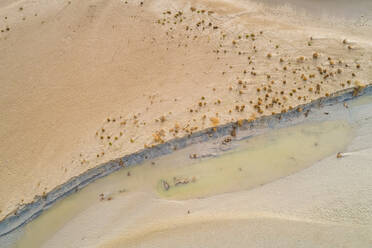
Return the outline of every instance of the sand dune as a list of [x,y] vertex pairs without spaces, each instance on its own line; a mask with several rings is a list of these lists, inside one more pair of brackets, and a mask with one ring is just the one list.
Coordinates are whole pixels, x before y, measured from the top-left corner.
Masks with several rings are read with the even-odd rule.
[[275,9],[246,1],[110,1],[1,1],[0,6],[0,50],[0,107],[0,218],[4,217],[20,205],[32,201],[35,195],[42,195],[71,178],[103,162],[212,126],[242,119],[251,119],[286,111],[299,105],[349,87],[361,88],[372,81],[371,27],[366,25],[357,29],[346,21],[320,19],[316,22],[289,9]]

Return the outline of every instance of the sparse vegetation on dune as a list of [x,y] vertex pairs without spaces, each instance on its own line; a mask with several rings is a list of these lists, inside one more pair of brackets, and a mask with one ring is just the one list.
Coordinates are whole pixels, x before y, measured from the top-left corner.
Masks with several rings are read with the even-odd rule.
[[[354,88],[354,95],[358,95],[371,80],[371,51],[350,36],[329,38],[323,34],[282,24],[287,28],[281,29],[281,19],[270,20],[260,16],[226,14],[211,4],[196,1],[191,5],[181,5],[175,0],[171,8],[154,1],[128,1],[115,2],[115,10],[108,6],[108,10],[115,12],[109,21],[100,15],[101,4],[88,5],[80,1],[63,1],[63,10],[52,23],[41,11],[38,15],[22,2],[23,6],[15,5],[14,13],[2,14],[0,26],[0,43],[18,39],[26,24],[32,26],[34,21],[41,31],[55,30],[56,23],[65,28],[64,33],[58,41],[61,46],[47,51],[41,50],[40,54],[52,54],[57,68],[49,69],[60,76],[65,69],[68,75],[61,81],[48,74],[48,81],[70,82],[74,80],[77,93],[69,91],[74,97],[89,102],[81,111],[91,109],[99,118],[93,118],[94,124],[87,124],[88,138],[79,136],[80,142],[88,147],[83,151],[83,145],[77,146],[80,150],[71,157],[66,177],[114,158],[162,143],[174,138],[190,135],[201,130],[232,122],[240,126],[263,116],[276,115],[292,110],[306,114],[298,105],[306,104],[318,98],[331,96],[341,89]],[[74,20],[68,25],[61,25],[65,13],[76,14],[73,10],[83,5],[85,11],[79,22]],[[28,63],[25,72],[31,74],[23,81],[39,79],[42,73]],[[59,90],[72,87],[43,82],[46,86]],[[58,99],[58,105],[51,106],[59,111],[66,99]],[[98,93],[92,97],[86,87],[98,88]],[[79,134],[66,132],[70,136],[83,134],[85,129],[81,128]],[[111,104],[117,106],[116,112],[109,108]],[[30,83],[30,96],[35,93]],[[89,63],[79,59],[85,55]],[[230,134],[235,137],[239,127]],[[64,58],[67,66],[60,61],[59,57]],[[75,101],[70,104],[79,109]],[[104,27],[100,18],[107,21]],[[74,76],[83,71],[83,76]],[[91,84],[96,78],[101,81]],[[31,50],[24,53],[33,55]],[[101,32],[95,36],[96,29]],[[32,74],[34,69],[38,74]]]
[[[225,79],[228,83],[233,78],[239,79],[228,88],[228,92],[221,95],[214,86],[209,98],[214,98],[221,96],[215,100],[206,100],[206,96],[201,96],[194,106],[185,106],[187,112],[191,114],[189,120],[185,120],[182,130],[176,119],[163,115],[155,120],[168,128],[170,136],[163,132],[156,131],[152,136],[154,143],[161,143],[170,138],[187,134],[204,127],[215,126],[230,120],[225,120],[217,115],[209,118],[209,124],[204,121],[207,115],[212,109],[207,108],[209,103],[213,103],[215,109],[223,108],[228,116],[233,114],[232,109],[236,109],[235,113],[248,120],[253,120],[262,115],[272,115],[290,110],[296,105],[305,103],[322,96],[329,97],[332,93],[323,91],[321,85],[333,92],[346,87],[346,83],[334,83],[343,80],[351,87],[350,80],[356,76],[355,71],[347,64],[343,63],[342,53],[336,58],[327,55],[327,51],[323,49],[321,53],[310,48],[315,46],[320,51],[324,41],[314,39],[312,35],[308,42],[304,36],[304,42],[297,47],[298,51],[302,51],[304,55],[295,54],[286,48],[285,40],[277,40],[275,46],[271,45],[276,36],[271,35],[270,31],[245,30],[233,32],[225,30],[215,11],[202,9],[193,6],[188,9],[172,10],[163,10],[162,17],[156,20],[155,24],[160,25],[169,42],[175,43],[179,42],[178,49],[184,49],[181,47],[192,47],[194,42],[205,42],[211,44],[211,52],[217,55],[215,59],[225,63],[226,67],[222,72],[221,76],[230,75]],[[279,62],[271,60],[274,56],[270,48],[275,48],[275,57],[279,57]],[[236,66],[230,65],[232,59],[230,54],[236,54],[235,62]],[[244,62],[238,56],[247,54],[248,62]],[[340,41],[340,48],[349,42],[345,39]],[[121,132],[115,136],[115,141],[125,134]],[[361,63],[356,63],[354,68],[361,70]],[[116,119],[108,118],[106,122],[111,123]],[[362,87],[356,86],[355,92],[359,92]],[[344,71],[348,72],[352,76],[347,77]],[[195,117],[202,115],[199,122]],[[120,125],[125,125],[127,121],[122,121]],[[134,139],[130,137],[130,143],[134,143]],[[150,97],[152,106],[155,100]],[[282,71],[278,70],[278,66],[282,66]],[[312,56],[313,62],[307,58]],[[191,126],[191,122],[195,122],[195,126]],[[176,127],[170,127],[176,122]],[[282,82],[281,84],[274,83],[277,81]],[[263,80],[264,75],[267,81]],[[351,49],[350,44],[347,49]],[[237,102],[241,103],[234,106]],[[261,47],[260,51],[257,46]]]

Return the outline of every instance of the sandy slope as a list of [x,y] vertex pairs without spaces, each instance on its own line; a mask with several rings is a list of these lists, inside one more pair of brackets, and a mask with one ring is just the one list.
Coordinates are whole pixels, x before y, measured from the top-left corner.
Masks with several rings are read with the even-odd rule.
[[0,6],[0,108],[0,219],[23,203],[30,202],[36,194],[41,195],[74,176],[105,161],[214,125],[281,112],[344,88],[372,82],[371,28],[367,24],[361,27],[347,26],[347,21],[327,20],[309,21],[311,17],[299,16],[288,8],[274,10],[245,1],[238,2],[224,1],[143,1],[96,0],[90,1],[1,1]]

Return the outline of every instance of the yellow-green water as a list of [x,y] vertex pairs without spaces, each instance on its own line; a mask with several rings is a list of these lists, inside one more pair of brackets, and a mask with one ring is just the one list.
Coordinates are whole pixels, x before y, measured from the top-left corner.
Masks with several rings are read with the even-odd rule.
[[355,107],[363,105],[372,103],[372,95],[365,95],[367,96],[360,97],[350,102],[350,105],[351,107]]
[[[214,194],[238,190],[247,189],[269,182],[273,180],[293,173],[304,168],[325,157],[337,151],[341,151],[351,139],[351,130],[347,123],[340,122],[326,122],[322,123],[296,126],[291,128],[282,129],[252,138],[245,141],[241,142],[239,148],[222,156],[204,161],[180,168],[171,168],[166,174],[157,176],[170,183],[171,187],[167,190],[158,182],[157,192],[163,197],[178,199],[185,199],[195,197],[202,197]],[[194,182],[173,186],[174,177],[178,178],[195,179]]]
[[189,159],[189,153],[195,153],[195,147],[190,147],[152,161],[130,168],[123,169],[107,177],[96,181],[80,191],[59,202],[36,219],[24,227],[23,232],[15,247],[28,248],[39,247],[67,223],[92,205],[107,201],[113,203],[117,198],[126,197],[127,192],[147,192],[152,198],[162,198],[180,200],[203,197],[234,191],[247,190],[299,171],[328,156],[334,155],[338,152],[343,151],[352,138],[352,129],[347,122],[339,121],[328,121],[318,123],[304,124],[282,129],[272,130],[262,135],[239,141],[237,148],[224,153],[217,157],[197,160]]

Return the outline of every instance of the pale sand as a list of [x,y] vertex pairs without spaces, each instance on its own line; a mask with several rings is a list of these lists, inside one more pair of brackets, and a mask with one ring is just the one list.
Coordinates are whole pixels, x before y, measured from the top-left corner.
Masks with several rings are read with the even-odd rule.
[[[371,26],[365,25],[356,27],[345,20],[323,18],[315,22],[309,17],[288,8],[272,9],[245,1],[146,1],[142,7],[139,1],[71,1],[1,1],[0,6],[0,50],[0,107],[0,220],[23,203],[31,202],[35,195],[41,195],[83,172],[104,162],[164,141],[215,125],[280,112],[347,87],[371,83],[372,75]],[[190,6],[212,12],[199,13],[190,10]],[[316,66],[321,66],[326,72],[319,73]],[[183,14],[174,17],[178,10]],[[312,58],[316,51],[318,58]],[[321,87],[317,93],[317,83]],[[162,13],[169,10],[172,14]]]
[[[315,110],[298,125],[282,129],[270,129],[267,133],[250,138],[231,142],[236,149],[214,158],[193,161],[188,158],[194,152],[201,153],[218,150],[223,139],[194,145],[138,166],[126,168],[94,182],[82,190],[59,202],[23,228],[19,229],[17,246],[8,246],[13,248],[60,247],[226,247],[348,247],[369,248],[372,240],[371,184],[371,175],[372,121],[371,96],[348,102],[349,109],[341,103]],[[196,181],[176,186],[171,178],[190,178],[196,176]],[[170,184],[169,195],[158,189],[157,184],[161,178]],[[336,158],[337,151],[342,151],[343,158]],[[0,247],[7,248],[3,245],[4,239],[0,238]]]

